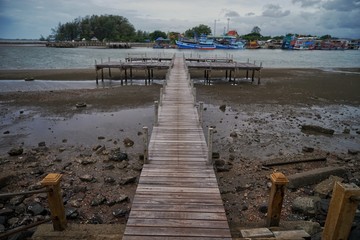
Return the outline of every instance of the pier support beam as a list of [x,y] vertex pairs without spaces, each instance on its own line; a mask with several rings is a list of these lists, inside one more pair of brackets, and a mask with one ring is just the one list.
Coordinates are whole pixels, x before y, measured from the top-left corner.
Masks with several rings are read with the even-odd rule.
[[154,104],[155,116],[154,121],[154,125],[157,126],[159,125],[158,121],[158,117],[159,105],[158,101],[155,101]]
[[143,127],[144,143],[144,164],[147,164],[148,162],[148,154],[149,156],[148,151],[148,127]]
[[213,135],[213,128],[209,127],[211,128],[208,128],[208,165],[212,165],[212,157]]
[[202,126],[203,120],[203,107],[204,103],[203,102],[199,102],[199,125]]
[[285,187],[288,182],[289,182],[285,175],[279,172],[276,172],[270,175],[270,176],[272,184],[269,201],[268,207],[267,218],[267,225],[268,227],[279,226],[282,207],[283,201],[285,194]]
[[358,205],[360,201],[360,188],[356,186],[349,184],[344,184],[339,182],[335,182],[328,212],[324,228],[322,239],[332,240],[341,239],[348,239],[349,235]]

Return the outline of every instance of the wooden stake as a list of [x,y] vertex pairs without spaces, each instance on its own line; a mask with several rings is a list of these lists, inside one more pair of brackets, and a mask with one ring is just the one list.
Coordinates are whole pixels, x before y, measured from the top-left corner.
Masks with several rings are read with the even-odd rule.
[[154,125],[157,126],[158,126],[158,111],[159,105],[158,101],[155,101],[154,104],[155,116]]
[[203,118],[203,105],[204,103],[203,102],[199,102],[199,122],[200,126],[202,126]]
[[328,212],[324,228],[322,239],[330,240],[334,240],[343,239],[343,240],[348,239],[358,204],[359,204],[360,188],[356,186],[348,184],[344,184],[339,182],[335,182]]
[[212,165],[212,153],[213,137],[213,128],[209,127],[211,128],[208,128],[208,164],[211,165]]
[[48,198],[49,206],[52,218],[53,225],[54,231],[62,231],[66,229],[67,223],[65,212],[65,209],[63,203],[61,190],[60,185],[62,174],[50,173],[41,181],[41,185],[46,187],[49,191],[48,194]]
[[270,176],[272,183],[271,191],[270,194],[268,210],[267,215],[267,226],[270,227],[275,226],[279,226],[282,207],[284,197],[285,193],[285,187],[288,182],[289,182],[285,175],[279,172],[276,172],[270,175]]
[[144,164],[147,164],[148,162],[148,127],[143,127],[144,141]]
[[163,88],[160,88],[160,106],[162,106],[163,98]]

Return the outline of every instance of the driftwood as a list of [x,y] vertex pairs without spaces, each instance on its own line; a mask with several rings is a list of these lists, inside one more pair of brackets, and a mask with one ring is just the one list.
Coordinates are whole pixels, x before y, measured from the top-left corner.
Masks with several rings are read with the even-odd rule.
[[318,157],[316,158],[297,159],[293,159],[285,160],[284,159],[266,162],[262,164],[263,166],[267,167],[276,166],[292,164],[300,163],[313,162],[321,161],[325,161],[328,159],[325,157]]

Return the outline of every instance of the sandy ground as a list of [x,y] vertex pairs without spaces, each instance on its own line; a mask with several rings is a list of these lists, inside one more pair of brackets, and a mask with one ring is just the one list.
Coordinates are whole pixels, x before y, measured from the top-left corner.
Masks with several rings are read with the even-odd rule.
[[[262,80],[259,86],[241,77],[236,83],[216,80],[210,85],[204,85],[200,78],[197,82],[197,99],[205,103],[204,128],[211,126],[215,128],[214,149],[229,168],[226,172],[216,172],[229,223],[234,237],[238,236],[240,227],[264,226],[266,215],[257,209],[268,202],[269,176],[275,169],[287,175],[325,166],[345,166],[349,172],[347,181],[359,184],[359,155],[349,155],[348,149],[360,150],[360,93],[360,69],[339,69],[331,72],[315,69],[264,69],[261,74]],[[1,191],[7,192],[38,188],[37,184],[48,172],[59,172],[64,174],[63,180],[64,196],[67,208],[75,210],[79,215],[70,221],[84,223],[116,223],[125,224],[127,215],[113,215],[120,210],[129,211],[136,187],[135,183],[124,183],[129,179],[139,176],[142,164],[142,126],[151,126],[153,122],[153,101],[158,99],[160,86],[155,84],[147,86],[127,86],[81,90],[68,90],[0,93],[1,120],[0,171],[13,177]],[[0,79],[23,79],[30,76],[36,79],[57,80],[93,80],[96,72],[91,69],[75,70],[36,70],[0,71]],[[312,185],[286,194],[282,216],[283,220],[309,219],[291,212],[291,203],[296,196],[312,195]],[[326,155],[326,161],[303,164],[296,164],[264,169],[261,162],[279,159],[313,158]],[[316,135],[301,132],[301,124],[314,124],[335,130],[334,136]],[[117,162],[109,160],[113,150],[118,148],[128,154],[129,161]],[[39,202],[46,207],[47,203],[44,194],[37,194],[23,200],[22,204]],[[22,155],[13,157],[6,154],[10,149],[21,145],[25,151]],[[314,153],[303,153],[302,147],[314,147]],[[133,140],[135,145],[128,147],[123,141],[127,138]],[[87,107],[79,110],[74,106],[80,102],[86,103]],[[90,183],[79,178],[91,174]],[[46,147],[37,147],[40,141],[45,141]],[[7,207],[9,202],[1,202],[0,207]],[[120,196],[127,196],[130,200],[120,200]],[[197,72],[192,75],[200,77],[203,73]],[[226,105],[225,109],[220,110],[220,105]],[[100,204],[91,204],[98,199]]]

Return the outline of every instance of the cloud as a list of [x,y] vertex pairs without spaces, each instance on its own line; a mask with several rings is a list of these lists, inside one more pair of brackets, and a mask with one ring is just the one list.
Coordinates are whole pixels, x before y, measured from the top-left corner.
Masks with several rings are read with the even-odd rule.
[[[345,11],[359,10],[360,8],[360,0],[329,0],[331,1],[326,1],[323,5],[323,6],[326,10]],[[359,18],[359,16],[356,17]]]
[[230,10],[230,12],[229,10],[226,14],[225,12],[225,17],[232,17],[233,18],[240,17],[240,14],[235,11]]
[[256,14],[252,12],[248,12],[250,13],[247,13],[244,15],[249,16],[254,16]]
[[290,10],[282,11],[281,7],[279,5],[271,4],[267,4],[269,5],[265,5],[264,9],[265,9],[262,14],[262,16],[275,18],[279,18],[287,16],[290,14]]
[[292,0],[292,3],[297,4],[295,3],[300,3],[301,7],[311,7],[315,5],[316,5],[322,1],[320,0]]

